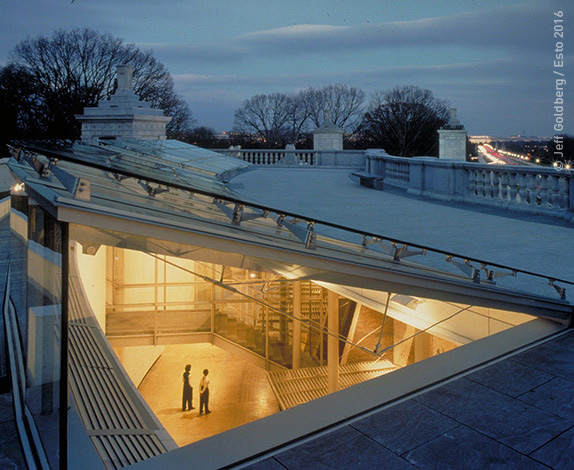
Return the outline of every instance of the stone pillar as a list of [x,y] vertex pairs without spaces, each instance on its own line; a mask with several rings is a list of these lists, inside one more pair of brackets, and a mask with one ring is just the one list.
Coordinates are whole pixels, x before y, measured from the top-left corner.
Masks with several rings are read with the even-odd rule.
[[323,124],[314,131],[313,136],[313,150],[343,150],[343,130],[336,126],[332,121],[332,115],[328,110],[325,114],[325,119]]
[[448,124],[438,130],[439,136],[439,159],[445,159],[466,161],[466,145],[467,131],[464,127],[458,120],[456,114],[456,108],[450,108],[450,116]]
[[122,65],[124,66],[117,66],[116,70],[117,72],[117,91],[121,92],[122,91],[132,91],[133,69],[131,66]]

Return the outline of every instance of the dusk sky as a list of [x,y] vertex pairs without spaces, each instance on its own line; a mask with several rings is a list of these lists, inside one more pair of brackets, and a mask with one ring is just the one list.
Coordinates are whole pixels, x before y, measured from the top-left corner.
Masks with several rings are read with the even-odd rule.
[[[455,1],[395,0],[294,0],[279,2],[270,0],[86,0],[0,0],[0,64],[5,65],[14,46],[27,36],[50,35],[57,29],[90,28],[116,36],[143,49],[151,49],[157,59],[165,64],[174,77],[176,90],[189,104],[198,125],[212,127],[218,132],[232,129],[234,111],[255,94],[281,92],[286,93],[332,84],[344,84],[362,89],[368,94],[400,85],[414,85],[432,90],[435,96],[448,101],[470,134],[553,136],[556,121],[554,103],[558,86],[563,89],[565,103],[563,111],[564,132],[574,134],[574,3],[570,0],[461,0]],[[564,67],[554,66],[556,44],[563,42]],[[563,19],[564,38],[554,37],[555,20]],[[565,85],[556,85],[559,78],[567,79]],[[563,17],[554,16],[557,11],[563,11]]]

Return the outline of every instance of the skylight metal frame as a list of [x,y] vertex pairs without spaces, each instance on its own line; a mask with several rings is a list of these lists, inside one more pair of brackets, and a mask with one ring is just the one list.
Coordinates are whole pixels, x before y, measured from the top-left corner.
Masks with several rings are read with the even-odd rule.
[[[186,194],[198,205],[198,198],[202,198],[201,207],[202,216],[207,214],[206,207],[211,206],[224,216],[220,219],[213,211],[204,219],[222,223],[226,219],[228,224],[246,229],[241,223],[248,221],[253,224],[256,219],[267,220],[270,214],[276,214],[276,229],[287,229],[301,242],[306,250],[316,250],[318,245],[326,243],[338,245],[342,243],[348,248],[352,246],[360,253],[382,254],[381,261],[390,261],[397,264],[404,264],[404,257],[438,255],[455,267],[473,284],[496,285],[496,278],[526,276],[544,282],[566,305],[566,287],[574,286],[574,281],[515,268],[485,260],[467,256],[352,228],[245,200],[240,198],[224,184],[220,173],[204,171],[197,173],[198,169],[195,165],[186,166],[182,153],[186,144],[163,144],[164,149],[175,151],[176,155],[171,154],[166,158],[144,152],[148,148],[156,151],[163,146],[155,143],[141,145],[140,141],[114,142],[102,143],[97,147],[81,144],[75,144],[17,143],[14,157],[20,161],[25,160],[41,177],[48,166],[52,173],[58,161],[102,171],[113,176],[114,181],[125,189],[125,179],[133,179],[141,184],[148,196],[152,196],[155,201],[146,204],[169,204],[163,200],[165,195],[177,198],[179,192]],[[350,243],[333,235],[338,232],[359,237],[360,241]],[[214,160],[227,158],[195,147],[202,158],[205,151],[205,158],[218,156]],[[239,160],[238,167],[219,165],[229,172],[247,170]],[[38,158],[43,156],[49,163],[39,164]],[[33,158],[24,158],[25,152],[33,152]],[[195,212],[183,207],[183,211],[189,215]],[[442,267],[443,274],[453,275]],[[323,228],[325,233],[319,233],[318,227]],[[189,175],[189,179],[183,179],[183,175]],[[60,181],[63,176],[59,167]],[[305,228],[297,223],[307,224]],[[426,267],[417,263],[418,267]]]

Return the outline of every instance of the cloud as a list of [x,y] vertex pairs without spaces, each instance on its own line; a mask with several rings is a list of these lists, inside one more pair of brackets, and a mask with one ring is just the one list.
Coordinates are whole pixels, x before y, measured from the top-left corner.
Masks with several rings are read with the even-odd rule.
[[[391,88],[397,85],[411,84],[432,90],[435,97],[449,101],[452,106],[457,107],[466,127],[472,133],[511,134],[520,133],[527,129],[527,134],[550,133],[552,116],[550,112],[551,108],[552,79],[548,80],[547,67],[535,66],[516,57],[498,58],[470,63],[460,62],[452,64],[386,66],[367,69],[325,70],[312,73],[301,73],[263,74],[254,70],[251,74],[234,74],[216,75],[184,74],[174,75],[177,88],[189,102],[198,121],[219,129],[231,129],[234,112],[240,107],[243,101],[256,94],[278,92],[295,92],[311,86],[319,87],[327,84],[343,83],[360,88],[368,93]],[[548,87],[548,97],[540,92]]]
[[302,24],[248,33],[224,41],[196,44],[144,44],[163,55],[215,63],[223,60],[233,63],[263,56],[272,57],[317,54],[334,54],[343,52],[405,49],[414,47],[427,51],[446,46],[515,52],[532,56],[546,51],[553,38],[549,35],[551,16],[548,9],[538,5],[505,7],[492,10],[459,13],[446,16],[407,21],[341,26]]
[[427,65],[413,64],[401,66],[386,66],[363,69],[359,68],[352,68],[303,73],[262,73],[258,69],[251,73],[233,74],[174,74],[175,83],[178,89],[195,90],[213,89],[240,90],[249,93],[249,89],[260,90],[259,93],[296,91],[303,88],[322,86],[337,83],[344,83],[369,91],[388,88],[398,84],[410,83],[421,86],[427,83],[436,83],[443,89],[453,87],[468,89],[479,86],[486,87],[515,86],[519,78],[522,92],[534,88],[547,71],[541,67],[535,67],[517,58],[495,59],[482,61],[449,63]]

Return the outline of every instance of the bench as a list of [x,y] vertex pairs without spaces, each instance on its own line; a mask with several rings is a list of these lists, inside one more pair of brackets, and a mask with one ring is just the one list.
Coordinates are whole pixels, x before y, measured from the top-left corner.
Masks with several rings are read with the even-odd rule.
[[384,177],[380,175],[376,175],[361,171],[356,172],[352,172],[352,175],[358,177],[361,185],[379,190],[383,190],[383,183]]

